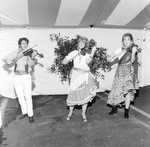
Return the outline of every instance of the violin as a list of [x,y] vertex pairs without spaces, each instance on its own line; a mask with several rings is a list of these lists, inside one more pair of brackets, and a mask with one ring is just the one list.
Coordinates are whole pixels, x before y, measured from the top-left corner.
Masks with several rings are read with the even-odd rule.
[[[132,48],[135,47],[137,47],[137,50],[139,48],[138,45],[137,46],[134,42],[132,43],[127,47],[124,47],[123,45],[122,49],[124,49],[124,50],[132,52]],[[138,40],[138,39],[137,38],[137,40]]]
[[122,47],[122,51],[111,59],[114,60],[122,54],[127,51],[128,51],[132,52],[132,48],[135,47],[137,47],[137,53],[139,53],[143,50],[142,49],[138,47],[139,46],[134,43],[138,40],[140,39],[138,39],[136,40],[127,47],[122,46],[124,47]]
[[71,61],[81,54],[82,55],[84,56],[86,53],[90,53],[91,51],[92,50],[88,49],[88,47],[85,47],[81,49],[79,53],[78,51],[78,54],[77,54],[69,60],[67,61],[70,62]]
[[87,47],[85,47],[81,49],[80,54],[84,56],[86,53],[90,53],[90,49]]
[[45,57],[44,56],[42,53],[38,53],[38,51],[37,50],[33,50],[34,47],[38,45],[34,45],[33,47],[28,49],[25,51],[19,56],[14,60],[13,61],[12,63],[14,63],[24,56],[28,56],[32,57],[32,53],[35,51],[36,51],[38,56],[41,58]]
[[36,50],[31,49],[33,48],[29,48],[29,49],[23,52],[24,57],[25,56],[29,56],[32,57],[32,53],[35,51],[36,51],[38,56],[41,58],[45,57],[44,56],[42,53],[38,53],[38,51]]
[[137,48],[137,53],[141,53],[142,49],[140,48],[139,47],[137,44],[133,43],[128,47],[124,48],[124,47],[121,48],[127,50],[125,51],[130,51],[132,54],[132,48],[135,47]]

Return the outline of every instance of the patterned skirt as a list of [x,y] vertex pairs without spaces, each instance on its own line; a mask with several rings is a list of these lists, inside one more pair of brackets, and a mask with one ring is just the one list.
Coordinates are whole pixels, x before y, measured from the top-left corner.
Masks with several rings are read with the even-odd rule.
[[82,105],[87,103],[91,101],[95,97],[96,93],[95,77],[88,71],[84,71],[79,69],[75,69],[75,67],[72,71],[71,78],[71,84],[70,84],[68,96],[66,102],[67,100],[67,106]]
[[134,94],[136,91],[135,89],[139,88],[138,87],[137,81],[134,80],[134,71],[133,69],[131,74],[131,68],[134,68],[130,65],[132,64],[122,64],[120,65],[119,65],[116,71],[115,77],[113,82],[111,91],[108,97],[107,105],[108,104],[114,106],[121,105],[119,106],[124,105],[125,100],[125,96],[130,92],[131,92],[131,95],[130,100],[133,101],[134,99]]

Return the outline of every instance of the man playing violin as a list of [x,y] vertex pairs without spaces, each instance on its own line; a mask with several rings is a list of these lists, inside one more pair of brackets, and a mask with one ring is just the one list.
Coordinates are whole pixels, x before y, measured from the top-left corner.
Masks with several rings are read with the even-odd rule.
[[23,56],[20,58],[15,62],[12,62],[16,59],[21,55],[23,55],[23,52],[27,50],[29,42],[29,40],[28,39],[24,37],[25,38],[20,38],[18,41],[19,48],[18,51],[15,51],[10,54],[6,56],[2,59],[7,65],[14,65],[14,83],[15,89],[19,102],[19,103],[21,107],[22,115],[18,118],[21,119],[22,119],[26,117],[27,116],[29,117],[29,121],[32,123],[34,122],[33,113],[33,106],[31,94],[31,76],[29,73],[29,68],[35,64],[35,60],[34,60],[37,55],[37,51],[33,51],[33,53],[29,56],[30,55]]

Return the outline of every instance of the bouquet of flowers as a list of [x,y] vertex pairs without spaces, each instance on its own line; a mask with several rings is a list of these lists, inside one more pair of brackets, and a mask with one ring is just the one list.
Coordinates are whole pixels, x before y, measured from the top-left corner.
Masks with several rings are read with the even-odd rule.
[[[65,81],[71,82],[70,81],[70,74],[71,70],[73,67],[73,62],[69,62],[67,65],[63,65],[62,62],[65,57],[72,51],[77,49],[78,41],[79,39],[83,38],[87,41],[86,42],[85,44],[88,49],[89,54],[91,50],[96,44],[95,40],[91,39],[92,40],[88,40],[86,37],[78,35],[74,38],[73,39],[69,39],[67,36],[61,37],[59,32],[59,34],[52,34],[50,35],[50,39],[51,41],[55,41],[57,42],[57,46],[54,50],[55,56],[56,56],[54,60],[52,65],[48,69],[49,72],[59,75],[62,83]],[[97,49],[93,57],[93,59],[91,63],[89,65],[91,72],[91,73],[97,77],[101,76],[102,79],[104,79],[104,75],[101,74],[99,70],[100,69],[102,69],[104,71],[106,70],[108,66],[107,57],[107,49],[102,47],[97,47]]]

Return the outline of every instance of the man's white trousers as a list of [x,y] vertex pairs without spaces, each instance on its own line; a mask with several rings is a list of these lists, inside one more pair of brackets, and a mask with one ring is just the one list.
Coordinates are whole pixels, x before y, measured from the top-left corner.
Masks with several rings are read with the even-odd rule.
[[31,93],[31,75],[29,74],[25,75],[15,75],[14,80],[15,90],[21,107],[22,114],[28,114],[29,117],[33,116],[33,105]]

